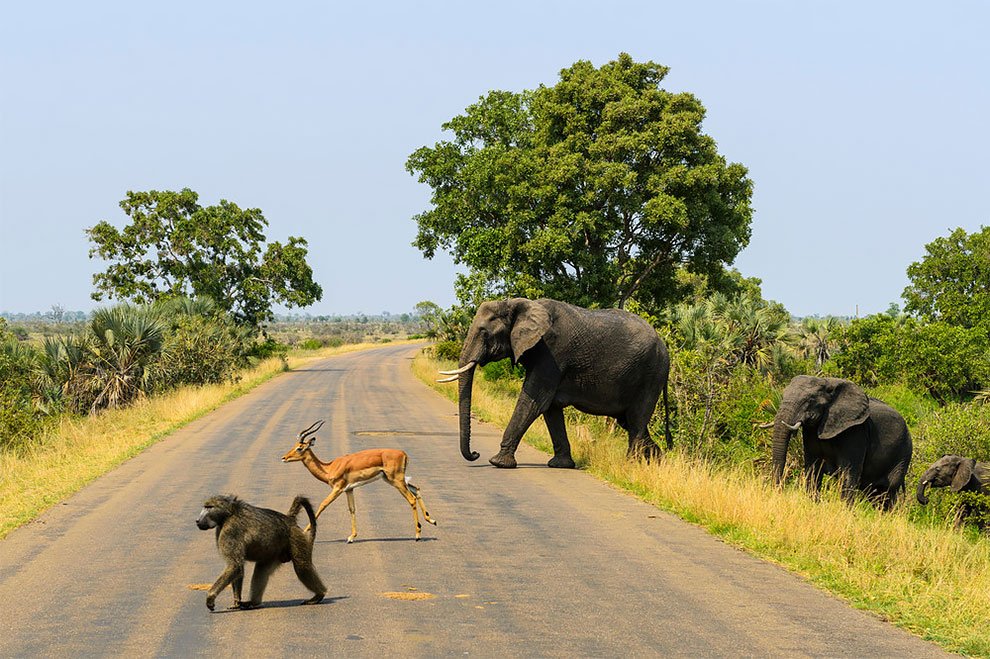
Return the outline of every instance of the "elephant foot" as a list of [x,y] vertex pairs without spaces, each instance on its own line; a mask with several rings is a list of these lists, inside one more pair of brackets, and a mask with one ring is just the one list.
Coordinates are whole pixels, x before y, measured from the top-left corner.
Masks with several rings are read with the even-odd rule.
[[517,465],[516,461],[513,455],[500,452],[490,458],[489,462],[496,467],[508,469],[515,468]]
[[551,468],[558,468],[571,469],[575,468],[575,464],[573,460],[570,456],[556,456],[556,455],[548,461],[547,466]]

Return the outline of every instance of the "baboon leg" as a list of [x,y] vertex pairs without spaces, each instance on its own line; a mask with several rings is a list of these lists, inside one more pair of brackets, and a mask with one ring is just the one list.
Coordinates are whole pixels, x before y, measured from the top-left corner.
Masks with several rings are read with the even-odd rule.
[[264,561],[266,562],[259,561],[255,565],[251,581],[251,601],[245,605],[243,602],[241,608],[252,608],[260,606],[270,576],[280,564],[278,560]]
[[243,561],[237,562],[229,563],[225,569],[211,587],[208,593],[206,604],[209,610],[214,610],[216,597],[221,592],[236,579],[243,579]]
[[419,505],[423,515],[426,521],[436,526],[437,522],[433,519],[431,517],[427,510],[419,488],[413,484],[408,480],[405,481],[408,488],[414,495]]
[[293,567],[298,579],[315,595],[311,598],[301,603],[303,604],[316,604],[324,599],[327,590],[311,562],[309,559],[303,560],[297,560],[293,558]]
[[356,522],[356,509],[354,495],[352,490],[346,490],[347,503],[350,514],[352,526],[352,532],[346,542],[351,544],[357,535]]
[[[335,486],[334,486],[330,494],[321,504],[315,514],[315,518],[318,518],[325,508],[331,504],[345,489]],[[309,533],[310,529],[309,523],[304,530],[305,533]]]
[[243,569],[233,578],[231,585],[233,593],[233,603],[231,608],[234,609],[240,608],[242,603],[242,590],[244,573]]

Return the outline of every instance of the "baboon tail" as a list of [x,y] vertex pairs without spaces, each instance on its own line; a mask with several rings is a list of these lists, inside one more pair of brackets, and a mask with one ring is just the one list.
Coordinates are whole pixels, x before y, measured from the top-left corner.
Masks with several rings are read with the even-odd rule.
[[309,517],[310,537],[310,541],[315,540],[317,524],[317,522],[311,502],[307,497],[301,496],[296,496],[293,501],[287,514],[294,519],[299,513],[300,509],[305,509]]

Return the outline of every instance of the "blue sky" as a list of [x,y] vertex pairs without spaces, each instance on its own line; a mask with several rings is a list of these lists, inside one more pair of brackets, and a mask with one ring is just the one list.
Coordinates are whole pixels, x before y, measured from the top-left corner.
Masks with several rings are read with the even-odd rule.
[[405,312],[423,299],[450,305],[455,267],[445,254],[427,262],[411,244],[416,230],[413,216],[428,207],[429,191],[403,169],[410,152],[442,138],[440,125],[493,88],[517,91],[555,82],[559,70],[582,58],[601,66],[623,52],[671,67],[664,88],[695,93],[709,111],[704,127],[727,159],[746,165],[755,184],[752,240],[734,264],[744,275],[762,278],[764,293],[798,315],[874,313],[901,299],[907,265],[921,258],[926,243],[960,226],[971,232],[990,222],[990,2],[517,2],[493,3],[436,2],[348,3],[169,2],[5,3],[0,11],[0,310],[92,309],[92,275],[101,265],[89,259],[84,229],[105,218],[120,227],[126,218],[117,205],[128,190],[193,188],[205,206],[223,199],[264,210],[272,241],[303,235],[310,243],[310,262],[325,294],[309,313]]

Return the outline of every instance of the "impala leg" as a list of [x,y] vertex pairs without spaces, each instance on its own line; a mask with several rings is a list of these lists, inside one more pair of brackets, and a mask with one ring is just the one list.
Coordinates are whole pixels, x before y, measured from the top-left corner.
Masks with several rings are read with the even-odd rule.
[[[327,506],[328,506],[344,491],[342,487],[334,486],[329,496],[321,503],[314,516],[317,519]],[[305,533],[309,533],[310,529],[310,525],[308,523],[304,530]]]
[[347,499],[348,508],[350,513],[352,526],[352,532],[346,541],[351,544],[357,535],[356,522],[356,511],[354,495],[352,490],[349,489],[345,491]]
[[388,482],[394,486],[403,496],[407,501],[411,507],[416,531],[416,540],[419,541],[421,534],[421,525],[417,509],[416,497],[406,486],[406,482],[403,476],[400,475],[393,478],[389,478]]
[[419,488],[413,484],[407,479],[406,484],[408,488],[414,495],[419,505],[423,515],[426,521],[436,526],[437,522],[433,519],[431,517],[427,510]]

